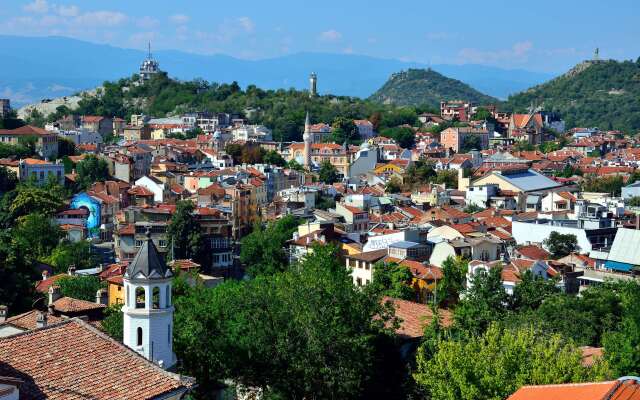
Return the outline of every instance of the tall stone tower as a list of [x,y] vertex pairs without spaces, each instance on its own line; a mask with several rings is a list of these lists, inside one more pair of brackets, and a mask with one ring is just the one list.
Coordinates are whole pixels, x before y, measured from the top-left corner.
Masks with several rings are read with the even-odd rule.
[[304,159],[304,167],[309,168],[311,167],[311,151],[312,137],[310,119],[309,112],[306,113],[304,135],[303,133],[304,149],[303,155]]
[[317,75],[314,71],[310,74],[309,83],[310,81],[309,96],[312,97],[316,97],[317,95]]
[[135,257],[127,269],[123,277],[125,292],[125,303],[122,309],[123,313],[123,343],[149,360],[166,369],[172,367],[177,361],[172,349],[173,317],[174,310],[171,300],[171,289],[173,275],[147,233],[147,236]]

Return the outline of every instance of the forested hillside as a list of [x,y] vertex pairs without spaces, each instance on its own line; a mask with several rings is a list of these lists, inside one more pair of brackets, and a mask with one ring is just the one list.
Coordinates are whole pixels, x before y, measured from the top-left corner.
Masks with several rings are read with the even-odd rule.
[[503,107],[510,111],[523,111],[532,105],[542,106],[547,110],[559,111],[567,123],[567,127],[588,127],[597,126],[604,129],[617,129],[632,133],[640,129],[640,57],[636,62],[628,61],[620,62],[612,60],[602,61],[588,61],[581,63],[565,74],[557,78],[510,97]]

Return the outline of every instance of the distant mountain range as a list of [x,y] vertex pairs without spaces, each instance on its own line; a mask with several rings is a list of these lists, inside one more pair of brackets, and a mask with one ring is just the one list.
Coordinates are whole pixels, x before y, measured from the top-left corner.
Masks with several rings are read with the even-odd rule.
[[493,97],[486,95],[458,80],[447,77],[431,69],[411,69],[398,73],[394,73],[384,85],[369,98],[379,103],[401,105],[428,105],[438,110],[441,100],[451,100],[462,99],[481,104],[494,104],[499,101]]
[[546,110],[560,112],[564,119],[568,128],[577,127],[599,127],[603,129],[615,129],[634,134],[640,130],[640,58],[637,62],[612,60],[588,61],[579,64],[561,76],[512,96],[501,107],[508,111],[524,111],[531,106],[542,107]]
[[[366,56],[343,54],[301,53],[255,61],[243,60],[224,55],[201,55],[173,50],[154,52],[162,70],[169,71],[170,76],[189,81],[197,77],[216,82],[227,82],[236,81],[243,86],[254,84],[264,89],[291,88],[303,89],[308,87],[308,76],[311,71],[318,73],[318,86],[320,93],[361,97],[366,98],[382,86],[392,73],[411,68],[430,68],[452,78],[460,80],[482,92],[495,97],[504,99],[510,94],[523,90],[552,78],[550,74],[519,70],[509,70],[478,65],[427,65]],[[94,88],[106,80],[115,80],[135,73],[146,54],[142,51],[120,48],[61,37],[20,37],[0,35],[0,97],[9,97],[16,106],[45,99],[69,95],[82,90]]]

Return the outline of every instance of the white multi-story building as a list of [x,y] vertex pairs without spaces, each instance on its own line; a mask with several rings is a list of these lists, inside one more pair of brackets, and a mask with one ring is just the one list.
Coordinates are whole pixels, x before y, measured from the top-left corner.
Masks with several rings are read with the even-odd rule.
[[242,125],[232,129],[233,140],[252,141],[272,141],[272,135],[271,130],[264,126],[260,125]]

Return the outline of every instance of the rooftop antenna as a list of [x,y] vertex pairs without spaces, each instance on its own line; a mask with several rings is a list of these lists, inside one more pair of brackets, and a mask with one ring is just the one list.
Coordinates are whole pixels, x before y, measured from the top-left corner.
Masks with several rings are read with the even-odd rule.
[[594,54],[594,61],[598,61],[600,60],[599,53],[599,48],[596,48]]
[[148,43],[148,59],[152,59],[151,49],[150,40]]

